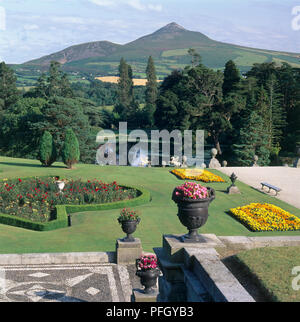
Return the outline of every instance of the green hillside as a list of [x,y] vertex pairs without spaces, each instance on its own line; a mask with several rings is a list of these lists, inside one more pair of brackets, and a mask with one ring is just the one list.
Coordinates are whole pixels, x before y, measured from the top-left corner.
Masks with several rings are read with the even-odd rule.
[[132,67],[134,75],[141,78],[145,77],[145,71],[148,57],[151,55],[155,60],[158,77],[162,78],[169,74],[173,69],[179,69],[190,63],[190,58],[188,54],[188,48],[194,48],[202,57],[202,62],[207,66],[214,69],[222,69],[228,60],[232,59],[237,65],[242,72],[248,71],[254,63],[272,62],[273,61],[279,64],[286,62],[297,68],[300,68],[300,54],[280,52],[250,48],[214,41],[201,33],[187,30],[175,23],[171,23],[151,34],[147,35],[125,45],[120,45],[102,41],[73,46],[57,53],[34,60],[21,65],[15,65],[14,67],[18,75],[38,73],[48,68],[51,60],[57,60],[63,64],[63,69],[70,73],[91,74],[95,76],[118,75],[118,63],[123,56]]

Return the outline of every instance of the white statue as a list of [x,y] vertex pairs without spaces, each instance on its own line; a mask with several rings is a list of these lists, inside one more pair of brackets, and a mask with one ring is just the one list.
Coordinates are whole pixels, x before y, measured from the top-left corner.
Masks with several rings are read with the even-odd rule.
[[170,165],[174,166],[175,167],[181,167],[181,163],[179,161],[179,157],[177,156],[178,157],[172,156],[174,157],[171,157]]
[[221,166],[219,162],[216,158],[216,156],[218,153],[217,149],[213,148],[212,150],[211,148],[211,155],[212,157],[209,164],[209,168],[220,168]]
[[188,167],[187,164],[187,157],[184,155],[182,158],[182,168],[187,168]]

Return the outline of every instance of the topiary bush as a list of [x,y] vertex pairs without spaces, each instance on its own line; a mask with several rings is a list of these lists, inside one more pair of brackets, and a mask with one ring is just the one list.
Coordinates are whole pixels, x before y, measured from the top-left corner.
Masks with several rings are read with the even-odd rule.
[[51,133],[47,131],[45,131],[40,141],[39,151],[38,158],[42,165],[48,167],[52,165],[56,160],[57,156],[56,148]]
[[63,161],[67,166],[70,169],[72,169],[74,164],[78,163],[80,156],[79,143],[77,138],[74,132],[70,127],[66,132],[64,145],[63,146],[62,153],[62,157]]

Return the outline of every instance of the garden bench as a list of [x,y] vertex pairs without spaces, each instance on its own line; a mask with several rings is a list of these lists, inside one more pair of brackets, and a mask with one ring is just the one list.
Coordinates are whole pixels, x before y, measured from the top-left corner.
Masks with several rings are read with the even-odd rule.
[[270,192],[271,189],[275,191],[276,193],[276,197],[277,195],[282,189],[279,188],[275,186],[265,182],[263,182],[261,183],[262,187],[261,189],[263,190],[264,187],[270,188],[269,189],[268,193],[269,192]]

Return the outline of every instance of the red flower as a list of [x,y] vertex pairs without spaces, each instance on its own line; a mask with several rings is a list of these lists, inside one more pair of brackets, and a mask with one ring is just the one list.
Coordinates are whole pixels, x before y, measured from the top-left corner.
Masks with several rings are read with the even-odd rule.
[[19,178],[18,181],[21,182],[23,181]]

